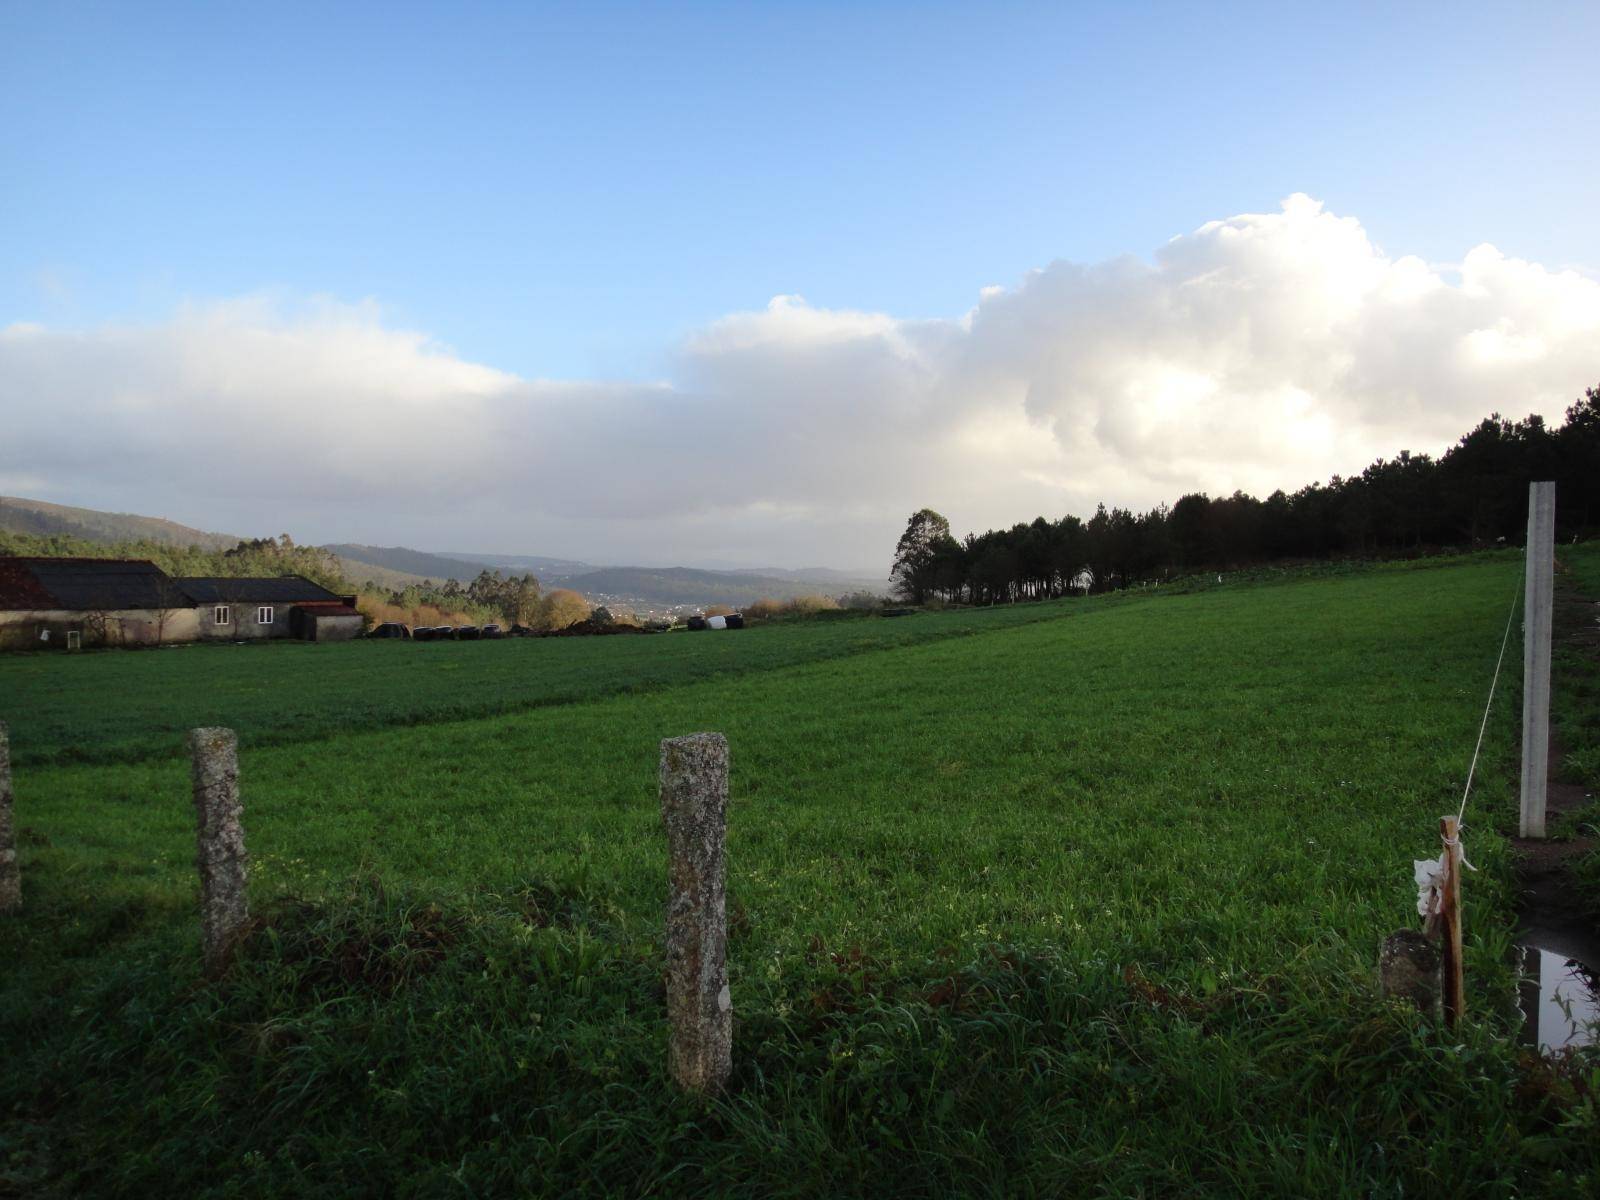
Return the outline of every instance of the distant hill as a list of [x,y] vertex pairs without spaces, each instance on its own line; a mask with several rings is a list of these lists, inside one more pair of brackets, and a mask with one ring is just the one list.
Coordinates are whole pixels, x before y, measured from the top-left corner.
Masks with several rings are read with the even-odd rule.
[[441,580],[343,557],[339,555],[332,555],[345,578],[358,587],[370,584],[383,591],[400,591],[410,586],[431,582],[437,583]]
[[572,578],[567,582],[591,598],[614,597],[625,600],[640,600],[666,605],[699,605],[721,603],[738,606],[764,598],[784,600],[804,595],[833,594],[850,589],[808,581],[735,572],[710,571],[687,568],[659,568],[609,567],[590,571]]
[[518,574],[532,572],[541,579],[565,579],[601,569],[591,564],[581,561],[541,556],[490,554],[467,554],[443,553],[438,556],[476,565],[484,564]]
[[[888,582],[830,568],[709,570],[680,567],[600,567],[578,560],[528,555],[435,553],[406,548],[346,543],[320,546],[335,557],[344,575],[355,585],[369,583],[392,591],[428,580],[439,584],[452,578],[466,584],[485,569],[511,574],[534,573],[547,588],[572,587],[590,596],[665,607],[722,603],[741,606],[762,598],[785,600],[808,594],[837,595],[857,589],[885,593]],[[180,547],[196,546],[212,551],[231,549],[243,539],[235,535],[203,531],[160,518],[106,512],[14,497],[0,497],[0,531],[41,536],[65,535],[104,544],[144,540]]]
[[382,547],[358,544],[330,544],[321,547],[350,564],[353,577],[360,575],[361,567],[372,566],[416,577],[407,582],[415,582],[424,578],[438,583],[453,578],[467,583],[485,569],[495,569],[495,565],[485,561],[425,552],[402,547]]
[[860,589],[880,591],[888,587],[890,582],[887,575],[877,576],[866,570],[852,571],[821,567],[791,569],[766,567],[732,569],[729,573],[741,575],[753,575],[819,585],[836,590],[856,590]]
[[161,518],[93,510],[16,497],[0,496],[0,530],[40,536],[65,535],[101,543],[147,540],[175,546],[199,546],[208,550],[230,549],[243,539],[234,535],[203,531]]
[[582,561],[530,555],[433,553],[396,547],[336,544],[323,547],[339,557],[352,581],[370,580],[396,589],[424,577],[438,583],[451,578],[467,583],[484,569],[516,574],[532,572],[546,588],[571,587],[590,597],[630,603],[665,607],[722,603],[733,605],[746,604],[762,598],[785,600],[812,594],[834,595],[863,589],[881,594],[888,590],[888,581],[865,578],[860,574],[826,568],[718,571],[679,567],[664,568],[619,566],[599,567]]

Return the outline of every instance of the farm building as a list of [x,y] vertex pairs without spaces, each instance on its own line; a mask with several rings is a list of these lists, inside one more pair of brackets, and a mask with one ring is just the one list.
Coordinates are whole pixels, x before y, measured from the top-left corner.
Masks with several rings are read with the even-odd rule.
[[243,640],[276,637],[289,637],[323,641],[349,639],[362,633],[363,620],[354,607],[355,597],[341,597],[298,575],[271,578],[181,577],[174,581],[196,603],[200,639]]
[[247,578],[172,578],[150,561],[83,558],[0,557],[0,649],[49,645],[151,645],[204,640],[244,640],[295,637],[311,640],[339,640],[359,636],[364,622],[354,607],[354,597],[339,596],[303,577]]

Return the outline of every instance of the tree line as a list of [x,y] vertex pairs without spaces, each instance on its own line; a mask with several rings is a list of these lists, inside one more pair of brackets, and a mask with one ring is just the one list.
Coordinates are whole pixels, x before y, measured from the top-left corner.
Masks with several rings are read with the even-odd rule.
[[898,595],[906,601],[985,604],[1054,597],[1080,591],[1106,591],[1201,571],[1237,569],[1277,561],[1422,553],[1435,548],[1520,544],[1525,533],[1528,482],[1546,478],[1557,482],[1557,537],[1587,536],[1600,527],[1600,386],[1566,409],[1564,424],[1553,430],[1536,414],[1515,423],[1494,413],[1436,458],[1402,451],[1395,459],[1378,459],[1359,474],[1308,485],[1291,494],[1279,489],[1263,500],[1239,491],[1222,498],[1196,492],[1143,512],[1100,504],[1089,520],[1070,515],[954,538],[945,517],[928,508],[913,514],[897,546],[893,574]]
[[300,575],[335,593],[345,594],[355,590],[344,575],[336,558],[318,546],[297,545],[287,533],[275,538],[246,539],[227,549],[184,546],[146,539],[106,543],[68,534],[31,534],[0,530],[0,556],[119,558],[148,560],[172,577],[269,577],[289,574]]

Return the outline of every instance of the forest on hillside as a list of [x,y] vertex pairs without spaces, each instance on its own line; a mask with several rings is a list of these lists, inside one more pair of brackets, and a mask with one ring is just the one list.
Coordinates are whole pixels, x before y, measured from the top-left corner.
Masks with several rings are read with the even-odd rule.
[[1528,482],[1556,480],[1558,537],[1571,539],[1600,529],[1600,386],[1566,409],[1563,425],[1553,430],[1536,414],[1516,422],[1492,414],[1437,458],[1402,451],[1395,459],[1378,459],[1359,474],[1270,495],[1264,501],[1240,491],[1221,498],[1195,492],[1143,512],[1101,504],[1088,521],[1072,515],[954,538],[946,519],[930,508],[914,513],[897,546],[893,575],[900,597],[911,602],[1001,603],[1063,595],[1076,590],[1108,591],[1200,571],[1236,569],[1277,561],[1411,554],[1438,548],[1469,548],[1522,543],[1526,520]]

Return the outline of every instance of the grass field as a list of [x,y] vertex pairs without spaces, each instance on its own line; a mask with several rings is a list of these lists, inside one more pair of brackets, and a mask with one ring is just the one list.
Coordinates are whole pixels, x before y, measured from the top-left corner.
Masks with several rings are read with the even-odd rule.
[[[225,648],[0,662],[0,715],[12,723],[27,910],[0,925],[0,1193],[287,1195],[1580,1195],[1600,1187],[1600,1066],[1590,1057],[1552,1066],[1517,1048],[1506,822],[1515,807],[1516,681],[1499,698],[1467,832],[1470,1022],[1455,1036],[1376,997],[1372,969],[1380,936],[1416,920],[1410,860],[1435,853],[1437,815],[1455,809],[1520,564],[1492,557],[1198,592],[700,635],[459,645]],[[703,728],[725,732],[733,753],[729,848],[736,1075],[728,1095],[707,1106],[674,1095],[665,1078],[659,942],[666,873],[654,785],[659,738]],[[238,726],[258,926],[221,982],[200,981],[187,766],[172,752],[183,728],[205,720]]]
[[423,643],[382,641],[341,644],[286,643],[171,646],[155,650],[21,655],[0,659],[0,671],[18,762],[123,761],[182,754],[184,732],[197,725],[225,723],[237,728],[246,747],[298,742],[366,729],[481,716],[665,687],[982,632],[1092,611],[1124,599],[1100,596],[1088,601],[921,614],[891,620],[843,611],[813,621],[747,629],[736,637],[687,635]]

